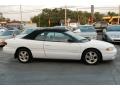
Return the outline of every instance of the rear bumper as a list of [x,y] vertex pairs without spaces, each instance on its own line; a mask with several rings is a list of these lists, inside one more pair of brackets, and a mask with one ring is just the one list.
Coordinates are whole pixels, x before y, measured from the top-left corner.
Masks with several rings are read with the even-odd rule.
[[15,49],[14,48],[6,47],[6,45],[3,49],[3,52],[9,54],[14,54],[15,53]]

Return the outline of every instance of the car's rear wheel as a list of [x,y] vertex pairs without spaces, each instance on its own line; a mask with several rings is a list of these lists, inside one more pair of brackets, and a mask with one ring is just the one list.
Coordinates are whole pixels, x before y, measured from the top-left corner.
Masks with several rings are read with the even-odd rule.
[[100,52],[94,49],[89,49],[87,50],[83,53],[82,60],[85,64],[93,65],[98,64],[101,60],[102,59],[101,56]]
[[31,52],[27,49],[19,49],[17,53],[17,57],[20,62],[25,63],[31,62],[32,58],[32,56]]

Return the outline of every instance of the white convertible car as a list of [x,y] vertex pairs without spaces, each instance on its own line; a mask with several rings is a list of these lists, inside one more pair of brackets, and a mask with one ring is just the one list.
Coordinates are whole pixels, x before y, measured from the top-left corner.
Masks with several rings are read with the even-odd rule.
[[55,59],[59,59],[76,60],[82,60],[84,63],[92,65],[104,60],[112,60],[116,58],[117,51],[113,44],[108,43],[106,42],[95,40],[89,40],[80,36],[81,35],[77,35],[72,32],[68,30],[63,29],[51,28],[46,28],[48,29],[36,30],[29,34],[21,38],[17,38],[6,40],[7,45],[3,48],[3,50],[4,52],[14,54],[14,57],[18,59],[18,60],[23,63],[32,62],[30,61],[34,59],[32,58],[38,58]]

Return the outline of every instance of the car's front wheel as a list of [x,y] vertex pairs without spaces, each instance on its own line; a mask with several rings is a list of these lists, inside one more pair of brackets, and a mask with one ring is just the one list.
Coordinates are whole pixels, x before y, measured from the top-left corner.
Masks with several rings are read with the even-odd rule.
[[83,53],[82,60],[85,64],[93,65],[96,64],[101,61],[102,57],[101,59],[101,55],[100,52],[94,49],[89,49],[87,50]]
[[17,53],[17,57],[19,61],[23,63],[27,63],[31,61],[32,60],[32,56],[31,52],[27,49],[19,49]]

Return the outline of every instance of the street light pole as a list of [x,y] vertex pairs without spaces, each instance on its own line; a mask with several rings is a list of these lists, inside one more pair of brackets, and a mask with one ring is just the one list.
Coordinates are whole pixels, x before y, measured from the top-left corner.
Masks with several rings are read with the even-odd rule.
[[40,9],[39,12],[40,12],[39,17],[39,24],[38,24],[40,28],[41,24],[41,17],[42,9]]
[[22,6],[20,4],[20,12],[21,24],[21,26],[23,21],[22,18]]
[[39,28],[41,26],[40,23],[41,14],[40,16],[39,14]]
[[91,25],[93,23],[94,15],[94,5],[91,5]]
[[120,6],[119,4],[118,13],[118,24],[120,24]]
[[67,26],[67,6],[65,6],[65,26]]
[[80,24],[79,15],[79,11],[77,7],[77,12],[78,16],[77,14],[78,20],[78,24]]

